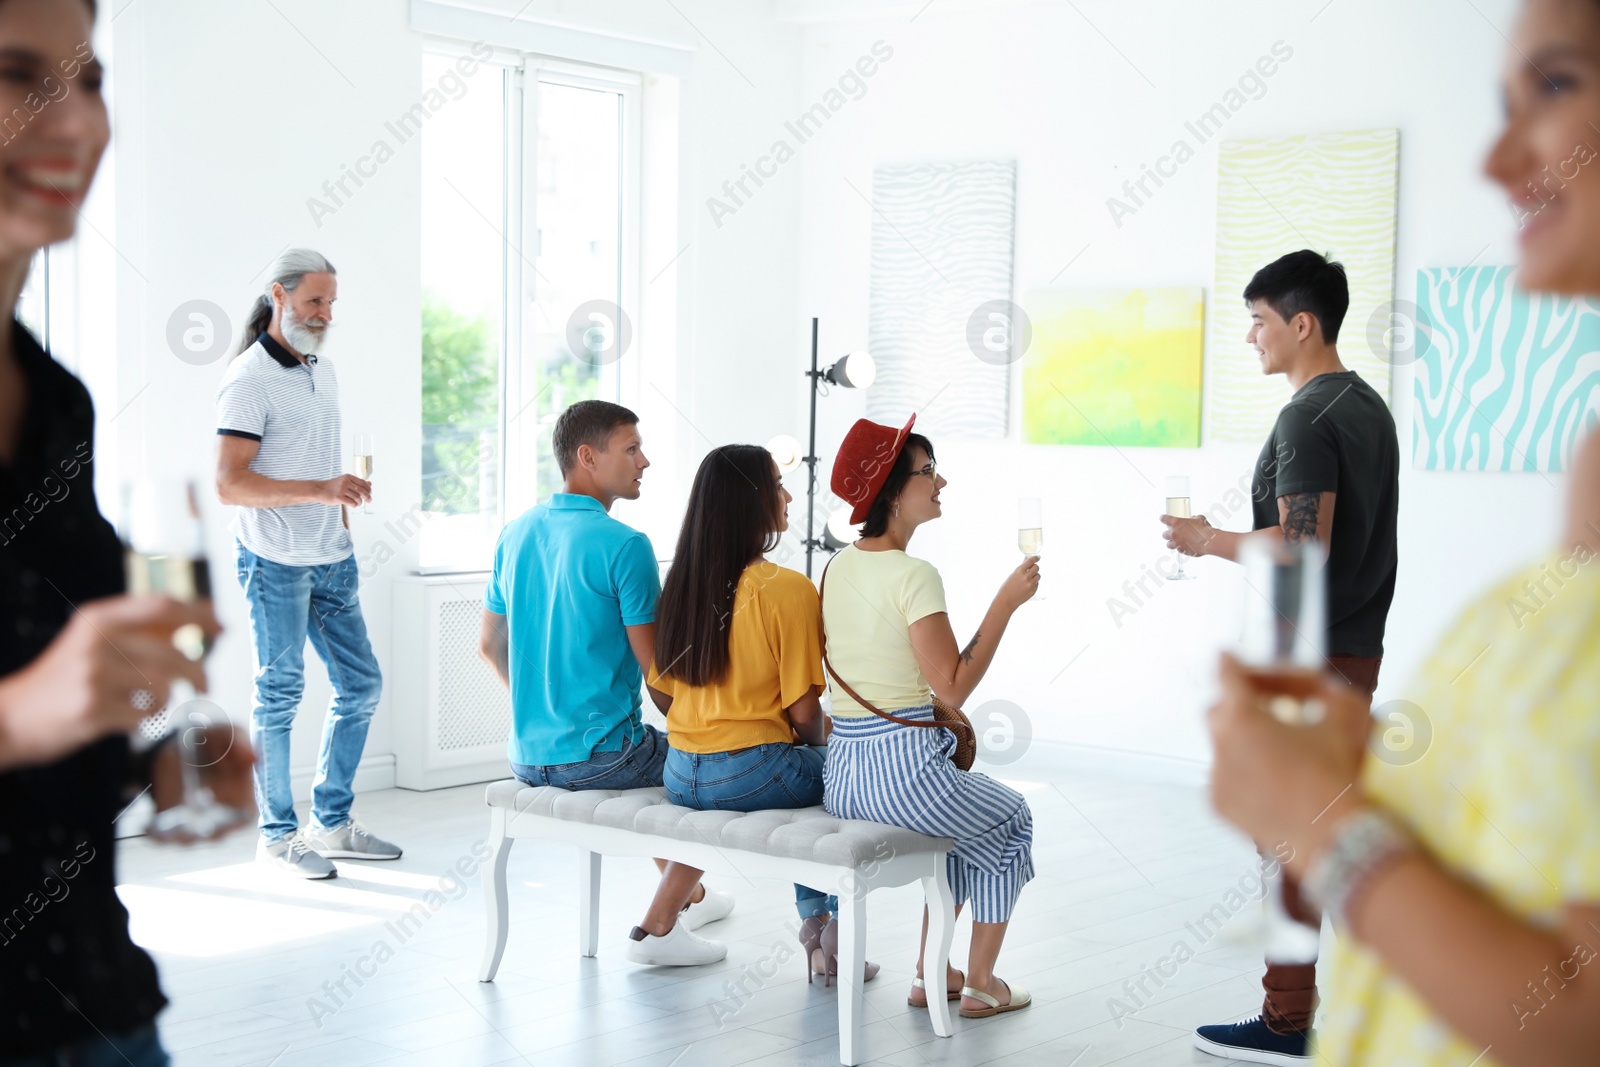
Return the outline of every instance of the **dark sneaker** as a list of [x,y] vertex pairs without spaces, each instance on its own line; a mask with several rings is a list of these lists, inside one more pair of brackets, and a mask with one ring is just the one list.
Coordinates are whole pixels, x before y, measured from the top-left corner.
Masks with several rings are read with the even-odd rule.
[[1306,1033],[1276,1034],[1268,1028],[1260,1016],[1240,1023],[1200,1026],[1195,1032],[1194,1043],[1197,1048],[1211,1055],[1249,1062],[1293,1067],[1309,1063]]

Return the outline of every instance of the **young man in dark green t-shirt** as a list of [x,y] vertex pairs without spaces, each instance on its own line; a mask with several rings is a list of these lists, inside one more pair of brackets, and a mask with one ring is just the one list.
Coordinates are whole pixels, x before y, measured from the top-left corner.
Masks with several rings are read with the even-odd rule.
[[[1189,555],[1213,555],[1237,561],[1240,544],[1247,538],[1281,538],[1290,543],[1318,540],[1326,551],[1327,657],[1329,667],[1370,699],[1377,685],[1386,619],[1396,585],[1399,446],[1393,418],[1379,393],[1340,362],[1335,343],[1350,300],[1343,266],[1304,249],[1285,256],[1258,271],[1243,294],[1253,316],[1248,341],[1256,350],[1265,374],[1285,374],[1294,390],[1265,444],[1253,477],[1253,532],[1217,531],[1202,517],[1187,519],[1163,516],[1168,546]],[[1304,1064],[1315,1003],[1315,962],[1280,963],[1268,959],[1263,1016],[1239,1024],[1199,1027],[1194,1043],[1208,1053],[1274,1064]],[[1320,930],[1320,915],[1305,905],[1293,880],[1285,875],[1284,900],[1293,918]]]

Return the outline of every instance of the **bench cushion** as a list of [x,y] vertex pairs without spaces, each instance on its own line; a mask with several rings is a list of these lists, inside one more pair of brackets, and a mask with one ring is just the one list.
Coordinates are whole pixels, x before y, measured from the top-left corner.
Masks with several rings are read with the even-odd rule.
[[[489,806],[582,823],[604,826],[666,838],[705,843],[717,847],[852,868],[896,855],[948,851],[954,842],[881,823],[840,819],[827,814],[821,806],[751,812],[703,811],[670,804],[661,788],[573,791],[558,787],[531,787],[514,778],[489,784],[485,799]],[[513,822],[509,832],[515,837],[517,831]]]

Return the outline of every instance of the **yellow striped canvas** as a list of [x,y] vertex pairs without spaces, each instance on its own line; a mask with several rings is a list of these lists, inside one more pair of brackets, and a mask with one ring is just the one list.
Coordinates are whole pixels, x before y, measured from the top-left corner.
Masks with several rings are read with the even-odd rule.
[[1342,262],[1349,278],[1351,302],[1337,344],[1341,359],[1386,398],[1390,390],[1389,333],[1378,329],[1369,342],[1369,323],[1386,315],[1393,297],[1398,155],[1398,130],[1386,129],[1225,142],[1219,148],[1216,256],[1207,375],[1207,437],[1214,441],[1259,442],[1266,437],[1291,391],[1283,376],[1264,377],[1253,349],[1244,341],[1251,321],[1241,294],[1255,272],[1280,256],[1306,247]]

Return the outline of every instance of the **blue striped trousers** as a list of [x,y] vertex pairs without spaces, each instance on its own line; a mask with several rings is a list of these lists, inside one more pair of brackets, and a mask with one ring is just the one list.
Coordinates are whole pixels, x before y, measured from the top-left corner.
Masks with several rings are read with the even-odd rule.
[[[949,730],[901,726],[875,716],[864,718],[835,718],[824,769],[824,808],[835,817],[871,820],[955,840],[947,861],[947,878],[958,906],[970,899],[975,922],[1008,922],[1021,889],[1033,877],[1031,812],[1022,794],[980,773],[959,771],[949,759],[956,742]],[[893,712],[901,718],[933,720],[930,706]]]

